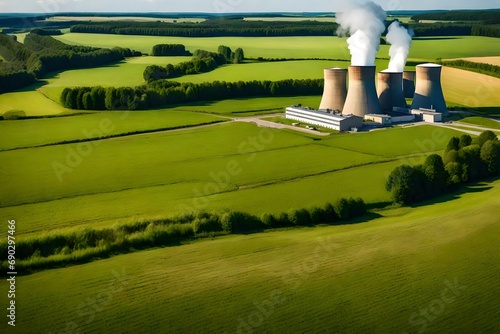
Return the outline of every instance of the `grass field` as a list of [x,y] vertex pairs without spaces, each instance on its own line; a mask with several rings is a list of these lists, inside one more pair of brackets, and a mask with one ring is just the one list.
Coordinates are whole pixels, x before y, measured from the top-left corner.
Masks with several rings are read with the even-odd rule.
[[313,17],[306,17],[302,16],[298,17],[294,17],[290,16],[291,17],[252,17],[244,18],[245,21],[253,21],[274,22],[294,22],[307,21],[328,22],[336,22],[336,18],[334,17],[321,17],[317,16]]
[[[154,45],[165,43],[177,43],[184,44],[188,50],[193,51],[197,49],[216,51],[219,45],[226,45],[234,49],[239,47],[243,48],[247,57],[255,58],[259,57],[276,58],[318,58],[351,59],[345,38],[329,37],[269,37],[265,38],[253,37],[230,37],[198,38],[137,36],[69,33],[55,38],[69,44],[87,45],[99,47],[112,47],[116,46],[127,47],[149,53]],[[474,36],[459,36],[455,37],[434,37],[414,39],[409,59],[432,60],[438,59],[489,56],[498,56],[500,51],[494,38]],[[381,58],[388,58],[389,45],[382,45],[377,56]]]
[[222,118],[209,115],[182,111],[172,112],[161,110],[150,110],[138,112],[101,112],[90,114],[56,118],[37,119],[6,121],[0,122],[0,150],[51,144],[77,140],[92,139],[129,133],[139,131],[150,131],[161,129],[196,125],[218,121]]
[[493,129],[499,129],[500,131],[500,122],[490,119],[482,117],[467,117],[465,118],[460,120],[460,123],[472,124],[475,125],[482,126]]
[[143,73],[147,66],[155,64],[156,65],[165,66],[168,64],[177,64],[181,62],[191,60],[193,57],[156,57],[147,56],[136,58],[130,58],[119,64],[90,69],[81,69],[65,71],[47,79],[48,85],[44,86],[43,89],[54,87],[83,86],[95,86],[97,82],[102,86],[136,86],[144,83]]
[[[422,163],[423,155],[444,149],[449,138],[459,132],[426,126],[403,129],[394,129],[356,135],[334,135],[330,138],[321,139],[295,132],[260,129],[251,124],[231,123],[199,129],[126,137],[82,144],[71,144],[0,152],[1,165],[0,180],[4,190],[0,196],[0,215],[30,222],[30,224],[20,224],[17,233],[22,234],[86,224],[108,225],[117,220],[124,221],[137,218],[162,216],[201,209],[229,208],[260,214],[267,211],[275,213],[312,205],[320,205],[343,196],[362,196],[369,203],[389,201],[389,195],[384,188],[385,179],[392,169],[400,163]],[[236,170],[228,178],[227,170]],[[310,193],[306,198],[295,194]],[[405,146],[397,138],[404,138]]]
[[202,102],[190,105],[176,107],[171,110],[192,111],[219,114],[234,117],[243,117],[249,115],[254,115],[259,113],[263,113],[267,114],[271,112],[284,112],[285,108],[291,105],[296,105],[301,104],[304,106],[319,107],[321,96],[295,96],[293,97],[271,97],[257,98],[235,99],[212,102]]
[[36,90],[39,85],[25,88],[24,91],[10,93],[0,94],[0,114],[4,114],[13,111],[20,111],[20,114],[30,116],[54,115],[59,114],[74,113],[74,111],[65,108],[61,105],[48,98]]
[[454,102],[465,106],[474,107],[500,107],[500,79],[485,75],[468,71],[447,67],[443,67],[442,76],[442,85],[444,94],[446,101]]
[[[77,331],[86,332],[168,332],[266,333],[302,332],[381,333],[497,333],[500,329],[498,275],[500,221],[495,213],[499,211],[500,182],[497,181],[421,207],[397,209],[379,212],[381,217],[364,224],[276,231],[252,235],[229,236],[176,247],[169,247],[123,255],[83,265],[37,273],[26,277],[18,277],[17,312],[22,316],[12,333],[37,333],[49,328],[53,332]],[[1,291],[8,291],[7,281],[1,280]],[[1,323],[2,332],[7,324]]]

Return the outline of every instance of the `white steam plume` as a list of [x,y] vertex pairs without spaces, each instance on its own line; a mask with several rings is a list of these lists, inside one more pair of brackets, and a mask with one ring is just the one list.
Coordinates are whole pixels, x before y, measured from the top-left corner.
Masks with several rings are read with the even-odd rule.
[[394,21],[388,28],[387,40],[391,45],[389,52],[391,58],[388,70],[392,72],[403,72],[406,64],[410,49],[412,41],[412,36],[409,31],[402,26],[400,24],[398,21]]
[[374,66],[376,54],[380,47],[380,38],[385,29],[384,21],[387,16],[385,11],[378,5],[371,1],[363,4],[349,4],[342,13],[337,13],[336,18],[339,25],[338,35],[350,33],[351,37],[347,40],[351,55],[351,65],[356,66]]

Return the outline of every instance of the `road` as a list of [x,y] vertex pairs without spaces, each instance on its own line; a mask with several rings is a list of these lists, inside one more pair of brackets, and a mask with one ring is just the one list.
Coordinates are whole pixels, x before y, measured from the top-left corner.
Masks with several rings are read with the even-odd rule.
[[[272,122],[261,119],[263,117],[273,117],[273,115],[263,115],[265,116],[254,117],[236,118],[233,120],[237,122],[254,123],[260,127],[264,127],[280,129],[288,129],[292,130],[306,133],[319,136],[329,136],[331,133],[325,133],[314,130],[304,129],[304,128]],[[282,114],[278,114],[279,116],[283,116]]]

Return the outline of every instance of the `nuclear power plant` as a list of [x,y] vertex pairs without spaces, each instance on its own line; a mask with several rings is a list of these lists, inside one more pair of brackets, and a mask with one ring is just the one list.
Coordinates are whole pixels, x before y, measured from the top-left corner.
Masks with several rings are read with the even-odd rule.
[[448,113],[441,85],[441,75],[442,65],[434,64],[426,63],[428,64],[421,64],[416,66],[416,84],[415,93],[413,98],[412,109],[432,109],[446,116]]
[[399,72],[392,72],[385,71],[378,73],[378,82],[377,89],[378,97],[383,113],[389,113],[393,111],[394,107],[401,108],[406,108],[406,101],[403,92],[403,73]]
[[[416,67],[416,72],[409,71],[401,72],[385,71],[378,73],[377,89],[375,83],[376,66],[349,66],[348,70],[340,68],[330,68],[324,70],[324,89],[319,110],[294,106],[286,109],[286,117],[297,121],[341,131],[352,130],[357,130],[367,124],[363,120],[371,121],[370,126],[375,123],[385,127],[395,123],[419,121],[434,122],[441,122],[443,115],[447,115],[447,109],[441,86],[441,65],[433,64],[421,64]],[[411,108],[407,108],[406,99],[409,95],[413,100]],[[416,73],[416,86],[414,82]]]
[[329,69],[324,69],[324,91],[322,99],[320,105],[319,109],[322,110],[328,110],[326,109],[342,111],[343,110],[347,94],[347,70],[339,68],[333,68]]
[[349,87],[344,107],[341,113],[346,115],[350,114],[363,117],[367,114],[381,114],[382,110],[377,95],[375,83],[375,78],[376,66],[349,66]]

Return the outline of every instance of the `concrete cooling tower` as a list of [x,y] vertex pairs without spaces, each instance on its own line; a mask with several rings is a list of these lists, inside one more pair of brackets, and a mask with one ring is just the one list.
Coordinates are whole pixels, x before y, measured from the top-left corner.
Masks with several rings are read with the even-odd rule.
[[405,98],[413,98],[415,91],[415,78],[416,72],[414,71],[404,71],[403,74],[403,89]]
[[448,113],[442,89],[441,84],[441,74],[442,66],[435,64],[421,64],[416,67],[416,87],[412,105],[412,109],[426,108],[427,109],[435,109],[436,111],[447,115]]
[[329,69],[324,69],[324,92],[319,109],[324,110],[329,109],[342,111],[345,103],[347,92],[346,86],[347,70],[339,68],[333,68]]
[[375,66],[349,66],[349,87],[347,96],[343,111],[342,113],[346,115],[351,114],[362,117],[367,114],[381,114],[382,112],[380,104],[377,95],[375,84],[375,73],[376,69]]
[[378,87],[377,89],[379,101],[383,112],[387,113],[393,111],[393,107],[406,108],[406,101],[403,92],[403,73],[399,72],[394,72],[384,71],[379,73],[378,74]]

